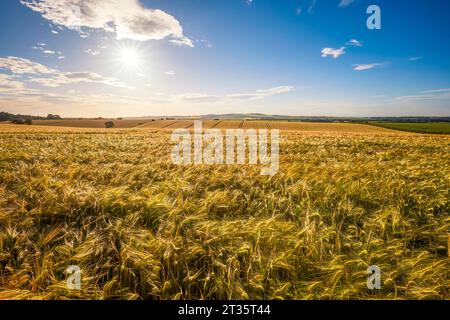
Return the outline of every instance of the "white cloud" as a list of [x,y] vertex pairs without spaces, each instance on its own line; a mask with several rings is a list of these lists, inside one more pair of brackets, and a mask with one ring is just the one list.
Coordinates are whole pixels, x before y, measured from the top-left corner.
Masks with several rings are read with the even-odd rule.
[[347,44],[348,45],[360,47],[364,45],[363,44],[362,42],[355,39],[351,39]]
[[85,82],[90,83],[99,83],[111,86],[117,87],[130,88],[114,78],[105,77],[93,72],[63,72],[26,59],[15,57],[0,58],[0,69],[7,70],[17,75],[28,75],[28,80],[27,81],[35,83],[48,87],[57,87],[68,84]]
[[82,28],[99,29],[116,34],[117,39],[128,39],[141,41],[154,40],[161,40],[167,38],[175,40],[177,45],[184,45],[193,46],[192,41],[183,35],[183,30],[179,21],[169,14],[161,10],[147,8],[142,5],[139,0],[21,0],[21,3],[32,10],[40,13],[42,17],[50,21],[57,26],[63,26],[72,30],[76,30],[83,34],[87,34],[80,29]]
[[226,97],[229,98],[235,99],[254,100],[261,99],[275,95],[288,93],[292,91],[293,91],[294,87],[290,86],[278,86],[280,87],[275,87],[267,89],[258,90],[254,93],[236,94],[227,95]]
[[322,57],[332,56],[332,57],[336,59],[342,55],[346,54],[345,49],[347,48],[343,47],[342,47],[338,49],[330,48],[326,48],[322,49],[321,54],[322,52]]
[[170,76],[174,76],[176,74],[175,71],[171,70],[167,71],[166,70],[165,74]]
[[353,3],[354,2],[356,1],[354,0],[341,0],[338,6],[339,7],[346,7]]
[[407,59],[410,61],[417,61],[423,59],[423,57],[419,56],[415,57],[411,57]]
[[60,114],[66,117],[103,117],[144,116],[148,115],[150,110],[153,115],[168,115],[172,114],[189,115],[210,113],[238,113],[245,109],[249,112],[262,112],[268,114],[285,114],[296,115],[300,113],[313,116],[318,113],[329,116],[402,116],[423,115],[448,116],[448,105],[449,99],[442,95],[438,98],[415,97],[410,99],[390,98],[368,102],[354,101],[350,99],[342,101],[331,100],[295,101],[288,105],[278,102],[270,106],[268,101],[256,100],[254,104],[246,100],[229,100],[226,95],[186,94],[183,100],[178,96],[162,93],[156,90],[147,90],[149,96],[142,97],[138,95],[98,92],[94,94],[84,93],[80,90],[68,92],[69,87],[59,93],[44,92],[36,89],[28,89],[24,92],[12,94],[9,92],[0,94],[0,109],[9,112],[27,114]]
[[85,53],[95,56],[100,55],[101,52],[97,50],[93,49],[88,49],[84,50]]
[[24,90],[25,88],[22,82],[16,81],[15,78],[9,75],[4,74],[0,74],[0,93],[6,92],[7,93]]
[[33,78],[28,81],[39,84],[43,86],[50,87],[57,87],[70,84],[77,83],[98,83],[116,87],[121,87],[126,88],[127,86],[114,78],[104,77],[96,73],[90,72],[58,72],[50,77],[44,78]]
[[423,93],[445,93],[450,92],[450,88],[446,88],[442,89],[435,89],[431,90],[423,91]]
[[199,41],[204,44],[207,48],[212,48],[213,46],[213,44],[207,39],[203,39]]
[[186,37],[183,37],[179,39],[174,39],[168,40],[172,43],[178,46],[183,46],[194,47],[194,44],[192,40]]
[[412,103],[410,102],[424,101],[445,100],[450,100],[450,88],[446,88],[444,89],[437,89],[424,91],[420,94],[416,95],[404,96],[399,96],[394,98],[394,101]]
[[309,14],[313,14],[314,12],[314,8],[317,2],[317,0],[312,0],[312,1],[309,7],[308,8],[308,12]]
[[53,51],[55,50],[46,49],[47,45],[44,43],[37,43],[37,45],[32,47],[33,50],[37,50],[42,52],[46,57],[57,54],[60,56],[61,56],[64,54],[60,51]]
[[382,65],[383,64],[377,63],[373,63],[371,64],[357,64],[353,65],[355,71],[362,71],[369,70]]
[[211,103],[215,102],[219,102],[236,101],[236,100],[243,101],[260,100],[271,96],[288,93],[294,90],[294,87],[290,86],[280,86],[267,89],[258,90],[253,92],[247,93],[236,93],[219,96],[215,95],[211,95],[203,93],[189,93],[175,96],[175,100],[185,102],[203,103],[207,102]]
[[0,69],[4,69],[9,71],[15,74],[21,75],[26,74],[51,74],[57,72],[56,70],[47,67],[41,64],[33,62],[29,60],[21,58],[15,57],[9,57],[3,58],[5,57],[0,57]]

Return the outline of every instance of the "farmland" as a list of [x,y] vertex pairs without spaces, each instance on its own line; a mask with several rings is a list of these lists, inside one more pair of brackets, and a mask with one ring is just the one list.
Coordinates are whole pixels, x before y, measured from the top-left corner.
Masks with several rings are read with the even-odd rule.
[[[241,120],[207,120],[203,122],[203,128],[208,129],[277,129],[285,131],[320,132],[337,132],[344,133],[346,132],[364,134],[365,133],[392,133],[392,131],[379,127],[358,124],[342,123],[325,123],[303,122],[275,121]],[[153,129],[158,130],[163,129],[168,130],[179,129],[191,129],[194,124],[194,120],[160,120],[156,119],[152,120],[144,119],[138,120],[112,120],[116,129]],[[37,126],[41,126],[63,128],[93,128],[98,129],[105,128],[105,122],[110,120],[36,120],[32,123]]]
[[[448,246],[450,199],[450,137],[443,135],[430,136],[391,130],[374,126],[343,124],[240,121],[206,121],[204,128],[278,128],[282,130],[279,173],[272,177],[261,176],[257,165],[174,165],[170,158],[170,133],[175,127],[190,128],[193,121],[149,121],[121,122],[113,129],[104,129],[103,121],[92,120],[95,125],[61,123],[27,126],[0,124],[0,299],[383,299],[450,299]],[[81,291],[67,289],[65,271],[70,264],[79,266],[82,273]],[[382,289],[368,290],[366,267],[376,264],[382,271]]]
[[411,132],[421,133],[438,134],[450,134],[450,122],[436,122],[414,123],[405,123],[383,122],[374,122],[370,124],[391,129],[404,131]]

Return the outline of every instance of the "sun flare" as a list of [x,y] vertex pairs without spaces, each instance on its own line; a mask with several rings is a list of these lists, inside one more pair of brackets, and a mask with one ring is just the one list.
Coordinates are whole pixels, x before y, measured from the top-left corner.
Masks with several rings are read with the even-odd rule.
[[134,48],[131,48],[127,47],[125,48],[121,48],[119,51],[119,60],[123,67],[131,69],[135,69],[137,68],[141,65],[142,61],[141,57],[138,51]]

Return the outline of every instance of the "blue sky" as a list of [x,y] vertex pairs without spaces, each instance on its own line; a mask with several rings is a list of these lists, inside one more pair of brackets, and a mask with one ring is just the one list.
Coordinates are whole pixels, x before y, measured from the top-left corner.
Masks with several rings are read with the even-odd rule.
[[[0,4],[0,110],[17,113],[38,114],[55,113],[72,117],[170,115],[187,115],[213,113],[237,113],[258,112],[270,114],[348,116],[423,115],[450,116],[450,1],[398,0],[392,1],[338,0],[140,0],[4,0]],[[369,30],[366,26],[367,6],[377,4],[381,10],[381,30]]]

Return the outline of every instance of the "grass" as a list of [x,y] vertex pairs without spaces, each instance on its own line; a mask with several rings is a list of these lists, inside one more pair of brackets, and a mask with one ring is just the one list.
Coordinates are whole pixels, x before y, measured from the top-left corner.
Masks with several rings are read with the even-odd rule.
[[370,124],[387,128],[397,130],[412,132],[418,133],[441,134],[450,134],[450,122],[446,122],[414,123],[402,123],[380,122],[371,122]]
[[[259,168],[252,166],[176,166],[170,162],[170,132],[162,130],[78,129],[4,126],[0,130],[0,299],[382,299],[449,299],[449,261],[447,249],[450,223],[450,138],[443,136],[427,136],[393,133],[284,132],[280,158],[280,172],[272,178],[259,175]],[[65,270],[70,265],[79,265],[82,271],[82,291],[69,291],[65,284]],[[378,265],[382,270],[382,290],[370,291],[366,286],[368,265]]]

